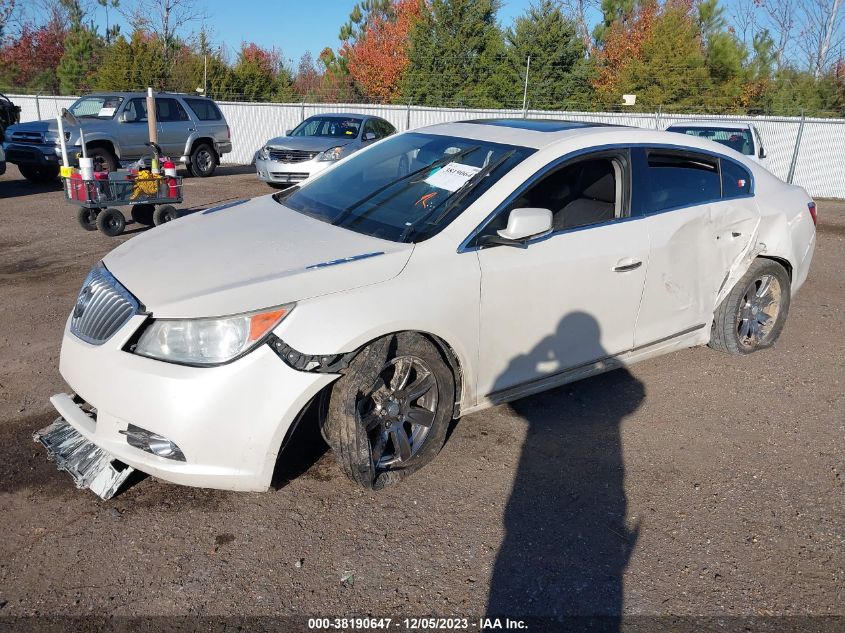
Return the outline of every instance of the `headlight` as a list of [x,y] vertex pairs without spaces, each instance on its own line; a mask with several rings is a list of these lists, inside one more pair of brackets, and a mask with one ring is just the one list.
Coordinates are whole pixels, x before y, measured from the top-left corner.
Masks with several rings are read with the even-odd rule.
[[146,327],[133,351],[136,354],[165,361],[193,365],[216,365],[230,361],[258,346],[265,338],[291,311],[295,304],[288,305],[227,317],[178,320],[154,320]]
[[269,157],[269,147],[265,146],[258,151],[257,154],[258,159],[263,160],[267,160]]
[[337,146],[324,151],[320,154],[317,159],[319,161],[336,161],[340,159],[345,146]]
[[[45,144],[59,145],[59,132],[46,132],[44,135],[44,140]],[[66,142],[70,140],[70,132],[66,131],[64,134]]]

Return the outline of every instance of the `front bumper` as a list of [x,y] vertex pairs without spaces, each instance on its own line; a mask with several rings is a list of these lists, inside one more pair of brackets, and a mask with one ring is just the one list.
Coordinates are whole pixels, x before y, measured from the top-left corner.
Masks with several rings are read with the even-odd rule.
[[[231,490],[262,491],[269,487],[279,450],[289,428],[306,405],[322,388],[336,379],[336,375],[301,372],[290,368],[265,344],[234,362],[219,367],[195,368],[157,361],[122,351],[125,343],[144,321],[144,315],[133,316],[107,343],[97,346],[80,341],[66,328],[61,352],[60,373],[79,397],[97,410],[95,419],[86,414],[69,395],[59,394],[50,399],[59,414],[83,436],[118,460],[152,476],[178,484]],[[181,449],[186,461],[178,461],[155,455],[129,445],[125,433],[130,423],[169,439]]]
[[[58,168],[61,164],[61,150],[59,146],[45,145],[39,145],[15,143],[5,143],[4,148],[7,162],[18,165],[53,166]],[[74,148],[68,147],[69,157]]]
[[319,161],[315,159],[294,163],[288,163],[266,159],[255,158],[258,179],[273,184],[292,184],[300,182],[332,165],[332,161]]

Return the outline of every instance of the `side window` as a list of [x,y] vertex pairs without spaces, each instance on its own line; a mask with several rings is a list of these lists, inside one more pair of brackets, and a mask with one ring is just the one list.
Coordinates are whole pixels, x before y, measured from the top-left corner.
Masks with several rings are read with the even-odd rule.
[[199,120],[204,121],[220,120],[222,116],[219,110],[214,103],[207,99],[193,98],[185,98],[185,101]]
[[125,109],[125,113],[129,114],[129,119],[134,122],[146,122],[147,120],[146,100],[143,98],[133,98],[128,103]]
[[158,121],[163,122],[177,122],[190,120],[187,113],[177,100],[170,98],[156,98],[156,113]]
[[380,132],[377,125],[377,121],[374,119],[368,119],[364,127],[363,134],[362,138],[367,141],[366,136],[371,133],[375,135],[375,138],[370,140],[377,140],[383,136]]
[[516,208],[531,207],[551,209],[553,216],[553,231],[559,231],[608,222],[624,216],[627,210],[625,200],[625,178],[627,157],[622,153],[578,159],[554,170],[524,191],[505,208],[484,231],[486,233],[504,228],[507,223],[508,212]]
[[645,177],[641,185],[645,189],[643,198],[642,211],[647,214],[678,207],[689,206],[721,199],[721,184],[718,166],[718,159],[704,155],[666,150],[649,150],[646,155],[647,163]]
[[743,167],[733,161],[722,159],[721,161],[722,197],[726,199],[747,195],[751,193],[751,177],[749,172]]
[[377,127],[380,131],[380,137],[386,137],[391,135],[395,132],[395,128],[389,123],[383,120],[376,120]]

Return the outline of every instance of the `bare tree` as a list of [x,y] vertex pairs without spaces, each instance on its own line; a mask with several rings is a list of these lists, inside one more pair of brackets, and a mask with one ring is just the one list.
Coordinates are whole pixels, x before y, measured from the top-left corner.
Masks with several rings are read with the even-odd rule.
[[798,31],[798,9],[800,4],[809,0],[755,0],[764,13],[763,27],[767,28],[774,42],[774,58],[777,69],[783,68],[788,62],[789,52]]
[[180,35],[189,24],[200,21],[206,17],[203,10],[198,7],[196,0],[135,0],[123,14],[134,30],[143,31],[156,36],[161,46],[163,60],[167,68],[171,66],[173,58],[174,46],[177,42]]
[[758,6],[759,4],[757,0],[734,0],[730,13],[731,21],[736,34],[745,46],[747,47],[752,43],[754,36],[760,28],[758,14]]
[[804,0],[801,4],[801,32],[798,41],[798,48],[805,54],[809,68],[816,78],[821,76],[829,67],[831,50],[840,47],[845,39],[845,30],[843,26],[843,4],[841,0]]
[[578,35],[581,39],[588,55],[592,55],[594,47],[594,43],[588,20],[588,15],[592,9],[598,10],[600,6],[600,0],[559,0],[559,4],[564,14],[575,22]]
[[0,40],[1,42],[7,25],[10,21],[15,8],[15,0],[0,0]]

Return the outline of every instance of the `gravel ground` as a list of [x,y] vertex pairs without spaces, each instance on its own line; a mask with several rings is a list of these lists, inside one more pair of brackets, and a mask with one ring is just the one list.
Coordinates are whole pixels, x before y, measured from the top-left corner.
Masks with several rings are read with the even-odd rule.
[[[773,349],[740,359],[701,348],[683,351],[460,419],[438,460],[400,485],[377,494],[360,490],[342,478],[314,432],[300,431],[280,467],[278,489],[257,495],[178,487],[147,477],[108,503],[75,488],[32,441],[31,433],[55,418],[47,397],[66,388],[57,370],[62,328],[84,275],[104,254],[142,228],[131,224],[126,235],[116,239],[81,231],[59,188],[29,185],[12,166],[0,180],[0,555],[0,617],[30,615],[364,615],[397,616],[433,614],[477,617],[487,612],[511,616],[590,615],[768,616],[845,615],[845,400],[843,396],[845,203],[821,201],[818,247],[809,280],[793,304],[782,338]],[[270,191],[246,168],[227,168],[212,179],[185,179],[185,198],[193,208]]]

